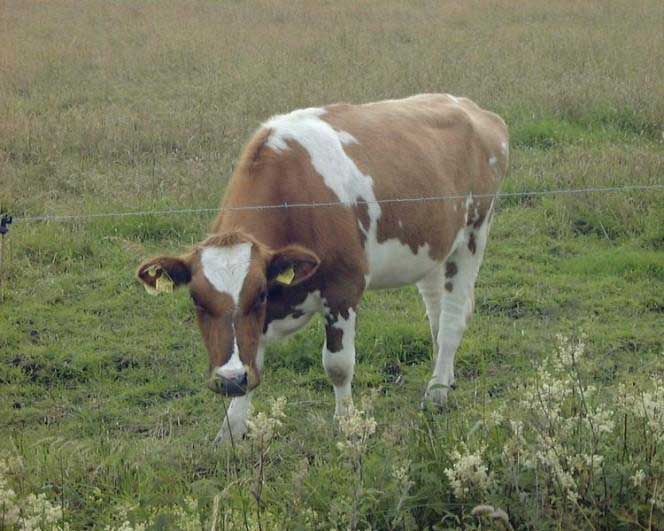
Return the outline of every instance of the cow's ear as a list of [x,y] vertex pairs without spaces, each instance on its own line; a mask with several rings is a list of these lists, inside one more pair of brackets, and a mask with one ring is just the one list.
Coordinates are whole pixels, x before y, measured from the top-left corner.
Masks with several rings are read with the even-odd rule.
[[269,284],[277,284],[285,286],[294,286],[308,279],[315,273],[319,266],[320,260],[316,254],[302,246],[298,245],[289,245],[273,252],[268,264],[266,276]]
[[191,279],[191,270],[188,262],[179,257],[165,256],[160,256],[146,261],[141,264],[138,269],[137,274],[138,279],[142,281],[147,291],[152,294],[158,294],[164,292],[172,292],[175,287],[189,283]]

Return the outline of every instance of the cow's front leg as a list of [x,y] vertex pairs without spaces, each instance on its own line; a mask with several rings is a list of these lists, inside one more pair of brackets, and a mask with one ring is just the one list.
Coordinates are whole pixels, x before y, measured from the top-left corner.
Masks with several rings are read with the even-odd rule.
[[335,416],[342,416],[346,414],[349,406],[352,402],[351,386],[355,362],[355,338],[356,314],[352,307],[340,311],[326,314],[326,338],[322,358],[324,368],[333,385],[336,399]]
[[[252,393],[250,390],[246,395],[233,398],[225,412],[225,416],[220,429],[214,441],[217,444],[223,444],[232,441],[234,443],[242,439],[247,431],[247,421],[251,406],[251,399]],[[263,363],[265,347],[265,343],[261,341],[258,348],[256,359],[257,370],[261,371]]]
[[246,423],[250,409],[251,401],[251,391],[244,396],[233,398],[230,403],[220,430],[217,435],[214,442],[220,444],[232,441],[236,442],[242,439],[248,429]]

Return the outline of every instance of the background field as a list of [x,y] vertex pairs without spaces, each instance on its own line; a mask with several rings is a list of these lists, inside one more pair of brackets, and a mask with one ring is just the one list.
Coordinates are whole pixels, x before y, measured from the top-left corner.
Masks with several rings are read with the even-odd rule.
[[[132,276],[140,259],[154,252],[182,250],[205,235],[211,214],[109,218],[64,223],[16,221],[6,241],[0,296],[0,530],[10,525],[1,508],[23,503],[23,520],[27,519],[30,493],[42,494],[65,511],[53,519],[74,529],[150,525],[154,528],[347,528],[400,529],[501,526],[503,521],[469,514],[482,502],[504,510],[515,528],[664,528],[664,359],[664,192],[637,192],[502,200],[476,290],[476,313],[457,356],[457,387],[444,414],[419,411],[420,398],[430,370],[430,338],[423,308],[415,289],[369,293],[361,309],[354,396],[376,395],[367,412],[379,425],[356,454],[336,444],[347,439],[332,420],[333,394],[319,362],[323,336],[320,322],[269,352],[255,410],[270,411],[269,398],[286,396],[286,417],[271,441],[247,440],[234,449],[215,448],[211,442],[224,414],[220,399],[204,388],[207,360],[186,294],[149,299]],[[290,109],[338,101],[359,102],[437,91],[467,96],[504,116],[512,133],[512,169],[504,191],[664,183],[664,9],[660,1],[517,1],[129,2],[0,1],[0,209],[20,216],[216,206],[244,141],[265,118]],[[524,404],[525,388],[542,389],[547,377],[537,370],[558,358],[555,335],[585,339],[584,360],[557,371],[563,399],[556,415]],[[519,464],[506,451],[519,438],[513,420],[525,424]],[[595,421],[604,405],[612,422],[604,432]],[[479,462],[456,460],[462,441]],[[641,401],[623,401],[621,383]],[[567,417],[568,438],[555,423]],[[560,443],[542,446],[543,433]],[[467,493],[455,489],[455,480],[468,486]],[[574,479],[573,491],[561,470]]]

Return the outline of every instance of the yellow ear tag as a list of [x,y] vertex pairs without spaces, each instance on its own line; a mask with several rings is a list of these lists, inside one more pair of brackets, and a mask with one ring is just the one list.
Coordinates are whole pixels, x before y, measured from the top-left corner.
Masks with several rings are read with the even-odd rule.
[[167,273],[163,271],[161,276],[156,279],[155,284],[155,288],[157,293],[172,293],[174,288],[174,283]]
[[275,280],[285,285],[290,285],[295,277],[295,272],[292,266],[287,269],[282,271],[276,278]]
[[155,278],[155,288],[147,284],[143,284],[147,292],[152,295],[157,295],[160,293],[173,293],[174,283],[166,271],[158,265],[152,265],[146,271],[149,277]]

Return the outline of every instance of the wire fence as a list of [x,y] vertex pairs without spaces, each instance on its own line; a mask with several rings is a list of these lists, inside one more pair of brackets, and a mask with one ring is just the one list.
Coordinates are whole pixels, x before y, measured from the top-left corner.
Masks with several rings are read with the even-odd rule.
[[[60,215],[52,215],[44,214],[40,215],[14,216],[14,223],[84,221],[103,218],[117,218],[164,215],[177,215],[201,213],[209,213],[225,211],[261,211],[283,209],[326,208],[341,206],[345,207],[377,204],[381,205],[390,204],[403,204],[450,201],[467,199],[470,193],[453,194],[418,197],[409,197],[369,200],[360,199],[353,202],[332,201],[300,203],[288,203],[215,207],[161,209]],[[473,199],[491,198],[492,199],[537,197],[559,195],[573,195],[599,193],[641,192],[646,191],[664,191],[664,184],[654,184],[650,185],[630,185],[610,187],[569,188],[508,192],[500,192],[489,194],[472,194]]]

